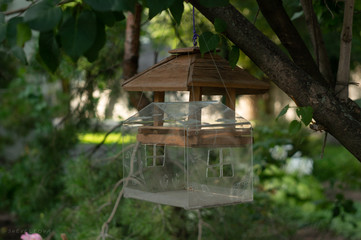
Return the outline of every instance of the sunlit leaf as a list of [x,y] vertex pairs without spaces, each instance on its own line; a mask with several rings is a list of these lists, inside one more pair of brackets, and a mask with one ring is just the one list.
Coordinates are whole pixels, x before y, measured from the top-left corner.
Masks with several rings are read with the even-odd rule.
[[68,19],[61,27],[60,32],[60,36],[62,47],[67,54],[74,60],[76,60],[82,55],[91,47],[95,40],[96,36],[96,22],[95,13],[88,11],[84,11],[79,15],[75,17],[73,16]]
[[289,108],[289,105],[286,105],[280,112],[277,117],[276,120],[277,122],[278,119],[286,114]]
[[232,46],[231,50],[229,54],[229,62],[232,68],[236,68],[235,67],[238,61],[240,55],[240,51],[238,47],[236,46]]
[[56,27],[60,21],[62,16],[62,12],[60,8],[56,6],[54,1],[52,0],[44,0],[34,5],[27,10],[24,15],[24,21],[33,29],[40,31],[48,31]]
[[58,68],[60,61],[60,57],[59,48],[53,32],[54,31],[49,31],[51,32],[41,32],[39,38],[39,52],[40,56],[47,67],[53,72]]
[[175,0],[173,4],[169,7],[171,13],[177,24],[180,24],[182,16],[184,9],[183,1],[181,0]]
[[200,49],[201,53],[203,54],[210,51],[215,50],[218,45],[220,41],[220,40],[219,36],[210,32],[204,32],[204,33],[200,35],[199,39]]
[[17,25],[17,45],[21,47],[23,47],[26,42],[31,39],[32,34],[30,29],[28,25],[24,23],[20,23],[18,24]]

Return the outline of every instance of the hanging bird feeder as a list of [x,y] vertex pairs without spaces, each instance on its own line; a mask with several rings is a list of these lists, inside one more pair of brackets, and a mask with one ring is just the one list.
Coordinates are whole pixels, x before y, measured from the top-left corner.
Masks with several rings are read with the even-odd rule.
[[[123,88],[128,91],[154,91],[154,102],[143,109],[133,116],[124,121],[121,132],[123,136],[133,135],[137,137],[134,143],[123,142],[124,156],[124,176],[131,176],[131,180],[124,188],[125,197],[138,199],[190,209],[234,204],[253,200],[252,126],[247,120],[235,114],[235,107],[236,95],[265,93],[269,89],[269,84],[255,78],[239,67],[232,69],[226,60],[215,54],[207,53],[202,56],[198,47],[170,50],[171,56],[143,72],[124,82]],[[164,102],[164,94],[169,91],[189,91],[189,102]],[[202,95],[224,95],[226,99],[226,105],[219,102],[202,101]]]

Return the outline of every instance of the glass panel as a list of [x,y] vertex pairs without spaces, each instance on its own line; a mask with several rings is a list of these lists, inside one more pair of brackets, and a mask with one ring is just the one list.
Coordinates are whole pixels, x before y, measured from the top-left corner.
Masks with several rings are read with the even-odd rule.
[[186,103],[152,103],[138,113],[124,121],[121,131],[123,136],[131,136],[132,142],[123,141],[123,176],[131,175],[133,180],[124,188],[124,196],[147,201],[181,207],[188,209],[234,204],[253,200],[252,137],[252,128],[250,123],[242,117],[238,116],[230,109],[221,103],[213,102],[190,102]]
[[233,168],[232,164],[227,164],[223,165],[223,177],[232,177],[234,176],[233,172]]
[[220,172],[220,167],[218,166],[216,167],[208,167],[207,170],[207,177],[210,178],[217,177],[218,179],[221,175],[220,174],[221,170]]
[[208,150],[208,154],[207,165],[212,166],[212,165],[216,165],[220,164],[220,150],[218,149],[210,149],[212,150]]

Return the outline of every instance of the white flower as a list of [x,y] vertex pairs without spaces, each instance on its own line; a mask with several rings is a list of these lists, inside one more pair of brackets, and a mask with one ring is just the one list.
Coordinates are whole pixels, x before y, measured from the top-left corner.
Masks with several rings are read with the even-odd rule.
[[301,156],[301,152],[297,151],[290,159],[289,158],[286,164],[285,169],[286,172],[291,174],[293,173],[297,173],[301,175],[308,175],[312,173],[313,167],[313,160],[310,158]]
[[273,159],[278,160],[284,160],[286,159],[288,155],[288,151],[292,150],[293,148],[294,147],[290,144],[286,144],[288,145],[277,145],[270,149],[269,150],[270,153]]

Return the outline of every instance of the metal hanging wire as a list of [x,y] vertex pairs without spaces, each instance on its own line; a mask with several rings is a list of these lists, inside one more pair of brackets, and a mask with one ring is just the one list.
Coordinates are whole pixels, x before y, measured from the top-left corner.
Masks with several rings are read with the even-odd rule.
[[[228,90],[224,80],[222,77],[218,67],[215,61],[211,51],[210,50],[208,46],[206,41],[204,41],[211,57],[212,61],[215,66],[216,70],[224,88],[227,96],[229,98],[230,102],[234,107],[235,109],[235,103],[231,97],[231,96]],[[197,45],[197,38],[201,37],[196,33],[195,20],[195,14],[194,5],[193,8],[193,46],[196,47]],[[193,89],[193,85],[192,88]],[[195,91],[191,91],[193,92]]]

